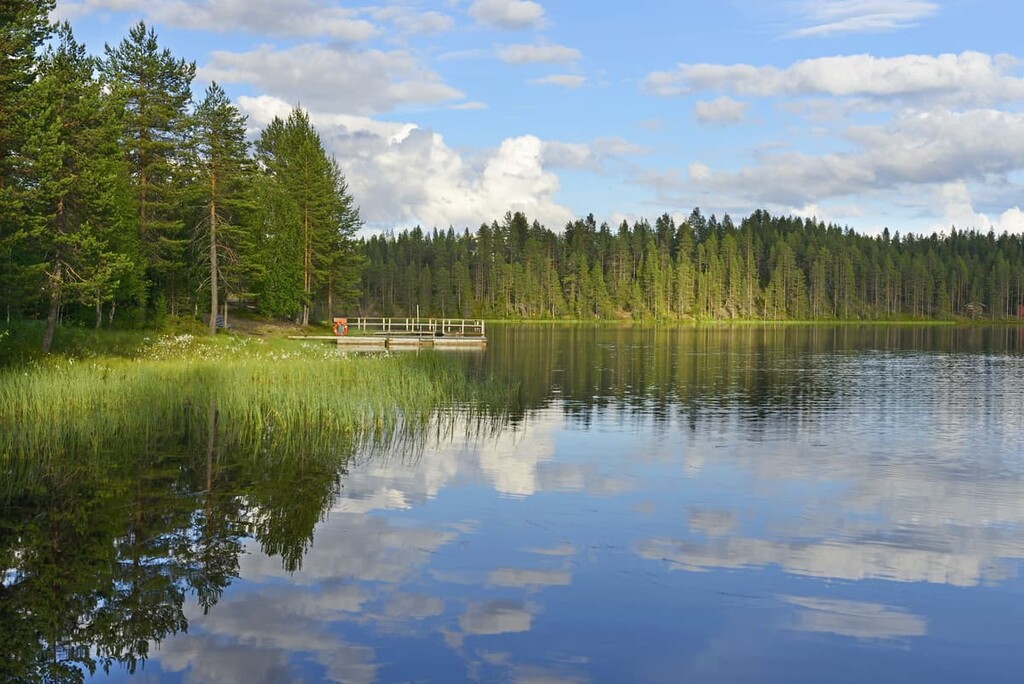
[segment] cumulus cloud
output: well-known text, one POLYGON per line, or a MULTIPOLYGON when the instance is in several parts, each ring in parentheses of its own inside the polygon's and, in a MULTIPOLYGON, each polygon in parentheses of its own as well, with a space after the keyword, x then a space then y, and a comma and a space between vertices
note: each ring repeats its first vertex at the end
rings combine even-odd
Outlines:
MULTIPOLYGON (((925 112, 904 111, 885 124, 853 127, 844 135, 854 148, 848 151, 818 154, 790 151, 760 153, 757 162, 734 171, 715 171, 700 162, 691 163, 686 182, 676 174, 649 174, 639 179, 641 183, 667 191, 684 188, 687 181, 758 203, 782 203, 797 207, 816 203, 825 199, 904 189, 909 186, 985 181, 994 176, 1004 176, 1024 168, 1024 115, 988 109, 959 112, 938 109, 925 112)), ((1005 219, 1014 219, 1012 212, 1005 219)))
POLYGON ((699 123, 732 124, 742 122, 749 104, 726 97, 721 97, 714 100, 697 102, 695 106, 695 116, 699 123))
POLYGON ((497 48, 497 56, 503 61, 510 64, 556 63, 573 62, 579 60, 581 56, 580 51, 574 48, 556 44, 543 44, 517 44, 504 46, 497 48))
POLYGON ((469 14, 482 23, 505 29, 518 29, 536 27, 542 25, 544 18, 544 9, 539 3, 528 0, 474 0, 469 8, 469 14))
POLYGON ((1003 211, 995 216, 976 211, 971 193, 966 183, 958 181, 943 184, 936 189, 936 201, 942 212, 943 221, 932 226, 933 231, 942 231, 952 227, 985 230, 991 228, 998 232, 1024 233, 1024 213, 1019 206, 1014 206, 1003 211))
POLYGON ((295 0, 289 3, 286 12, 278 0, 84 0, 80 2, 61 2, 58 8, 59 16, 76 16, 100 10, 139 12, 148 19, 168 26, 221 33, 242 30, 255 34, 294 37, 327 37, 348 42, 365 41, 377 35, 380 29, 360 17, 356 10, 339 7, 317 0, 295 0))
POLYGON ((573 89, 581 87, 586 81, 586 77, 580 75, 562 74, 554 74, 548 76, 536 79, 532 79, 528 82, 535 85, 554 85, 569 89, 573 89))
POLYGON ((774 97, 824 95, 842 97, 910 98, 926 96, 944 98, 957 102, 988 103, 1016 101, 1024 97, 1024 80, 1013 74, 1019 66, 1015 58, 969 51, 958 54, 924 55, 908 55, 891 58, 881 58, 870 55, 839 56, 802 60, 784 68, 743 64, 679 64, 675 70, 651 72, 645 79, 645 88, 650 93, 662 96, 681 96, 703 91, 721 91, 743 96, 774 97))
POLYGON ((796 5, 797 13, 806 25, 789 33, 789 37, 825 36, 842 33, 857 33, 890 31, 912 27, 919 20, 934 15, 938 10, 937 3, 920 0, 807 0, 796 5))
POLYGON ((461 92, 443 82, 439 75, 424 66, 411 53, 400 50, 388 51, 374 50, 356 51, 315 44, 304 44, 280 51, 268 45, 249 52, 216 51, 208 64, 199 69, 199 77, 224 83, 247 83, 268 94, 292 103, 300 102, 311 109, 358 114, 383 113, 405 105, 438 103, 463 98, 461 92))

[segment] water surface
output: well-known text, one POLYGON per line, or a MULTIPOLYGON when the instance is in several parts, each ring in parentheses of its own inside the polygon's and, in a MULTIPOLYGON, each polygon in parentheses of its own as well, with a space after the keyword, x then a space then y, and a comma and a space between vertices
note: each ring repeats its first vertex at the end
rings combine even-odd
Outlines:
POLYGON ((35 507, 7 506, 2 519, 5 565, 37 568, 30 578, 8 571, 1 596, 7 629, 0 646, 15 657, 48 664, 63 678, 91 659, 100 665, 89 681, 202 682, 903 682, 1020 681, 1024 658, 1024 329, 1007 327, 759 327, 695 329, 493 326, 487 352, 465 355, 468 371, 518 385, 517 399, 491 419, 445 418, 428 431, 378 448, 339 445, 336 454, 293 454, 281 461, 221 452, 211 444, 170 444, 115 472, 81 474, 34 494, 35 507), (89 637, 77 639, 62 626, 68 613, 88 615, 89 637))

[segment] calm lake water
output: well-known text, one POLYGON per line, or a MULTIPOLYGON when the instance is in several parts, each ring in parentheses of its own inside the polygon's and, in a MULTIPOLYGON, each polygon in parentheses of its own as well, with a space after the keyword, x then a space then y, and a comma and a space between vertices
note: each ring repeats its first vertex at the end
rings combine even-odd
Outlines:
MULTIPOLYGON (((134 676, 119 662, 86 681, 201 682, 532 682, 1020 682, 1024 662, 1024 328, 864 327, 665 329, 493 326, 488 350, 462 356, 470 371, 518 385, 517 400, 500 419, 443 420, 429 433, 375 449, 359 448, 341 468, 307 464, 243 477, 229 454, 198 460, 190 479, 172 457, 113 492, 76 488, 76 510, 123 510, 102 503, 121 496, 143 504, 149 525, 134 528, 142 552, 121 555, 119 580, 97 571, 96 550, 121 523, 103 516, 69 525, 52 544, 81 546, 65 563, 83 563, 74 591, 109 623, 108 638, 90 647, 94 656, 137 657, 134 676)), ((78 600, 40 590, 16 610, 44 614, 78 600)), ((74 653, 15 654, 57 662, 74 653)), ((0 648, 32 641, 7 634, 0 648)), ((7 510, 7 529, 25 524, 7 510)))

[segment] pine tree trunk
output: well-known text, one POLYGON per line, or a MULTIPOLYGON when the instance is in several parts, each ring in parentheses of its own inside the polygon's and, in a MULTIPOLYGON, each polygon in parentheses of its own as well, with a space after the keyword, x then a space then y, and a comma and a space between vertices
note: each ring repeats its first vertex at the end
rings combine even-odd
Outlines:
POLYGON ((211 187, 211 199, 209 208, 210 234, 209 254, 211 274, 211 296, 209 330, 210 335, 216 335, 216 330, 218 307, 218 272, 217 249, 217 223, 216 201, 212 198, 216 197, 216 173, 211 171, 210 183, 211 187))
POLYGON ((63 265, 58 252, 56 263, 56 269, 54 274, 51 279, 51 292, 50 301, 45 330, 42 342, 42 350, 46 355, 50 352, 57 322, 60 305, 60 295, 63 272, 63 265))
POLYGON ((311 293, 311 263, 312 259, 311 250, 311 242, 308 207, 304 209, 303 217, 304 239, 304 296, 301 325, 305 326, 309 326, 309 313, 311 293))

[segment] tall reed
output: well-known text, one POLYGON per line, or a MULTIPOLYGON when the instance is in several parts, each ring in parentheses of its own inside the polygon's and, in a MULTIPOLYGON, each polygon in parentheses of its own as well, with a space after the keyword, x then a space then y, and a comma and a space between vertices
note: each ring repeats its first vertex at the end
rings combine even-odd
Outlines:
POLYGON ((323 448, 342 435, 350 438, 393 435, 399 426, 425 425, 439 413, 470 405, 480 398, 480 389, 467 376, 458 360, 433 353, 363 356, 341 354, 334 347, 250 339, 208 342, 189 336, 158 339, 134 358, 64 358, 0 372, 0 457, 8 462, 69 456, 86 451, 139 449, 156 439, 202 440, 215 428, 219 443, 255 451, 323 448))

